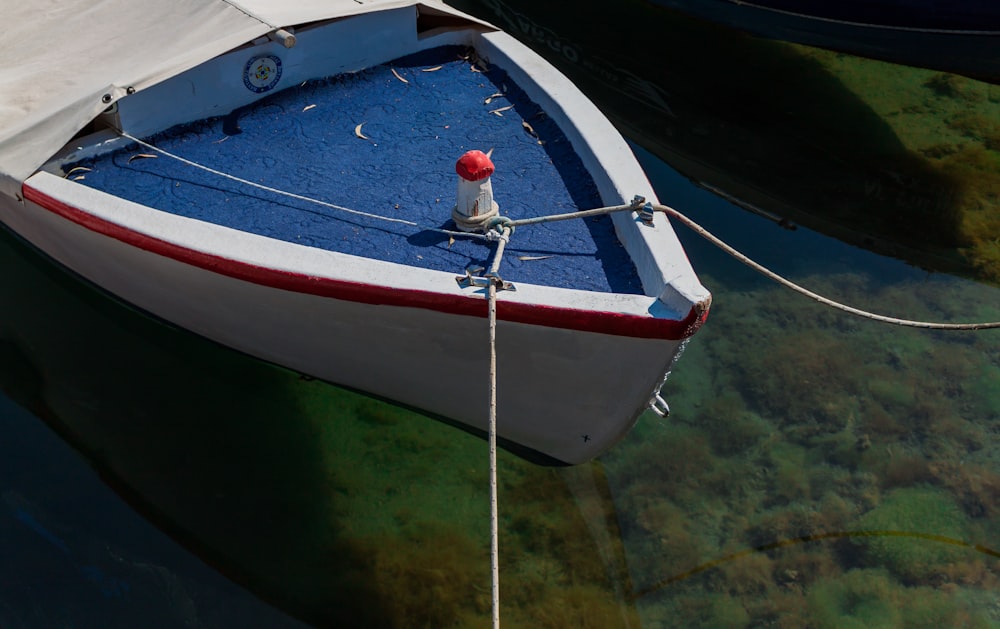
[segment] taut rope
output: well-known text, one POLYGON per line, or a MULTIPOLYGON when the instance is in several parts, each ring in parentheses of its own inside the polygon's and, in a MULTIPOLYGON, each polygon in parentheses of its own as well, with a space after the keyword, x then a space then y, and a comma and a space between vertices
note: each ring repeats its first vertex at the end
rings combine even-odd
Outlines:
POLYGON ((741 262, 769 278, 791 289, 820 303, 853 315, 900 326, 942 330, 976 330, 1000 328, 1000 322, 948 323, 917 321, 881 315, 856 308, 830 299, 809 290, 789 280, 752 260, 714 235, 694 221, 671 207, 660 204, 648 204, 640 197, 636 197, 631 204, 606 207, 568 213, 514 220, 505 220, 499 224, 511 226, 531 225, 618 212, 628 210, 635 210, 649 217, 654 210, 676 219, 710 242, 741 262))
POLYGON ((497 286, 503 282, 496 276, 506 244, 512 231, 512 227, 504 227, 498 240, 497 247, 488 275, 489 280, 488 293, 488 307, 490 358, 489 362, 490 380, 489 424, 488 432, 489 448, 490 500, 491 513, 490 518, 491 529, 490 538, 491 543, 492 615, 493 629, 499 629, 499 560, 498 537, 497 456, 496 437, 497 415, 496 317, 497 286))
MULTIPOLYGON (((741 253, 680 212, 666 205, 645 203, 643 197, 637 197, 629 204, 598 208, 568 213, 514 220, 502 217, 497 227, 507 226, 511 227, 531 225, 606 214, 629 210, 637 211, 646 218, 655 210, 678 220, 707 240, 741 262, 769 278, 820 303, 853 315, 901 326, 942 330, 975 330, 1000 328, 1000 322, 952 323, 927 322, 903 319, 869 312, 840 303, 813 292, 779 275, 741 253)), ((493 240, 497 236, 488 229, 486 234, 424 227, 412 221, 374 214, 348 208, 253 182, 200 164, 167 151, 119 130, 122 137, 165 156, 223 178, 279 195, 365 217, 402 224, 449 235, 493 240)), ((498 265, 499 255, 494 260, 498 265)), ((497 253, 504 249, 502 244, 497 253)))
POLYGON ((744 264, 783 285, 820 303, 851 314, 878 321, 901 326, 943 330, 975 330, 1000 328, 1000 322, 958 323, 943 323, 908 320, 872 313, 831 300, 794 283, 750 259, 681 213, 665 205, 654 205, 653 209, 675 218, 704 238, 744 264))

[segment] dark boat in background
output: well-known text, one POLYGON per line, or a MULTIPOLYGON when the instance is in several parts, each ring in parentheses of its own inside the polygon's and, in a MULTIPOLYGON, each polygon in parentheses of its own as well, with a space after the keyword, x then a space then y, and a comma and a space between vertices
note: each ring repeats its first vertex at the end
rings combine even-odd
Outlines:
MULTIPOLYGON (((538 51, 580 86, 628 138, 700 186, 788 228, 799 225, 924 269, 996 281, 1000 276, 1000 260, 990 243, 1000 236, 1000 228, 993 219, 1000 179, 1000 86, 949 73, 903 66, 757 37, 643 0, 626 0, 590 23, 566 20, 560 8, 521 0, 449 0, 449 4, 497 24, 538 51)), ((576 9, 595 15, 601 5, 583 2, 576 9)))
POLYGON ((653 3, 696 17, 772 39, 798 43, 896 63, 960 74, 981 80, 1000 82, 1000 4, 989 0, 846 0, 835 2, 816 0, 759 0, 755 2, 732 0, 649 0, 653 3))

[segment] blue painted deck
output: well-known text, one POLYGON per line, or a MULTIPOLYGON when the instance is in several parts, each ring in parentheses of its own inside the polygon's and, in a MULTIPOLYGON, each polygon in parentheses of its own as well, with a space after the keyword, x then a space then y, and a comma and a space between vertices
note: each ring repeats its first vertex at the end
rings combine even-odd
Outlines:
MULTIPOLYGON (((364 212, 414 221, 423 227, 454 229, 451 219, 457 184, 454 162, 468 149, 492 150, 494 196, 504 217, 520 218, 603 206, 594 184, 558 127, 498 67, 477 73, 458 47, 429 51, 357 73, 312 81, 279 92, 236 114, 240 133, 226 135, 234 119, 210 119, 173 129, 147 141, 176 155, 257 183, 364 212), (358 124, 368 140, 356 136, 358 124)), ((248 187, 166 157, 132 159, 150 150, 134 145, 104 157, 71 165, 92 168, 80 183, 162 210, 310 246, 460 274, 469 266, 486 266, 494 246, 477 239, 458 238, 450 245, 446 234, 354 215, 248 187)), ((609 292, 642 293, 632 262, 615 237, 609 216, 517 228, 507 249, 499 272, 505 280, 609 292)))

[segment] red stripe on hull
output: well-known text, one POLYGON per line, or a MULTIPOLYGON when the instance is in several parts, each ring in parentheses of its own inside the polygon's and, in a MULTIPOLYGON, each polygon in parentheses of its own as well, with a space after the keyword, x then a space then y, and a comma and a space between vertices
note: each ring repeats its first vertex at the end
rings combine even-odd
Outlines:
MULTIPOLYGON (((256 284, 289 291, 367 304, 427 309, 455 315, 487 317, 487 302, 481 297, 465 297, 420 290, 406 289, 318 277, 254 265, 190 249, 133 231, 58 200, 24 183, 22 190, 26 199, 68 220, 95 232, 149 252, 223 275, 256 284)), ((540 326, 601 333, 626 337, 679 340, 694 334, 707 317, 708 311, 693 308, 684 319, 676 320, 518 303, 499 300, 496 317, 500 320, 540 326)))

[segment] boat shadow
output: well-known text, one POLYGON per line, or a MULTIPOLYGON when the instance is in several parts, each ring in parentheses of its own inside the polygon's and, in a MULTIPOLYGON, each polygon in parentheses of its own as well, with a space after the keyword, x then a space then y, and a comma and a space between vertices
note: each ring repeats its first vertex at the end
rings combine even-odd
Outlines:
POLYGON ((0 290, 7 305, 0 326, 0 391, 49 426, 84 457, 106 483, 147 520, 235 582, 271 604, 311 624, 323 626, 389 626, 388 606, 371 559, 371 540, 361 543, 343 533, 349 515, 340 499, 351 488, 324 448, 324 431, 349 430, 354 417, 348 412, 338 414, 339 390, 236 353, 124 305, 53 264, 5 230, 0 231, 0 290))
MULTIPOLYGON (((489 614, 487 537, 481 533, 488 516, 486 447, 480 437, 429 418, 265 364, 171 326, 119 302, 47 260, 5 230, 0 230, 0 292, 9 306, 0 322, 0 391, 44 423, 81 454, 102 479, 139 514, 226 577, 281 610, 317 627, 451 626, 460 621, 485 622, 489 614)), ((623 598, 621 560, 608 565, 606 532, 598 536, 588 527, 605 525, 606 513, 592 522, 588 514, 613 508, 608 504, 582 508, 580 501, 609 501, 608 496, 569 490, 562 480, 584 472, 534 463, 501 451, 509 491, 519 494, 508 506, 514 524, 505 524, 506 618, 527 620, 540 611, 578 627, 595 610, 619 619, 613 626, 634 626, 635 605, 623 598), (547 582, 538 567, 564 565, 573 578, 547 582), (560 526, 581 533, 538 538, 535 529, 560 526), (551 610, 550 600, 567 595, 588 603, 551 610)))

